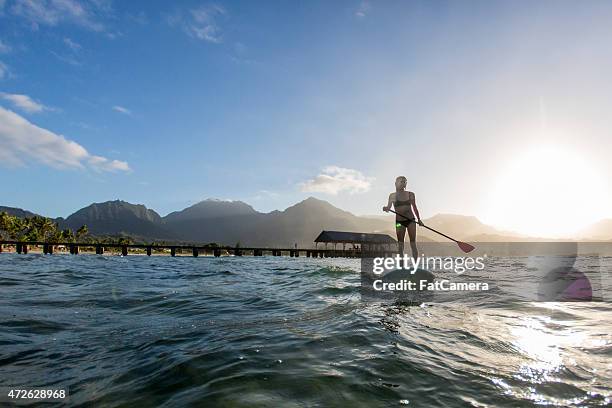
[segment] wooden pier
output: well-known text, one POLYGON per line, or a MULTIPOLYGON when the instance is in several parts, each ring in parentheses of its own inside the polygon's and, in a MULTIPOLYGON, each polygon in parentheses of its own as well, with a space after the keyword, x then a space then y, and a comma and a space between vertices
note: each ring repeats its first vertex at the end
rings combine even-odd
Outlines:
POLYGON ((265 248, 245 247, 215 246, 148 244, 79 243, 64 242, 52 243, 31 241, 27 242, 17 241, 0 241, 0 253, 14 247, 14 252, 21 254, 26 254, 34 247, 38 249, 42 247, 42 253, 50 255, 54 253, 61 252, 60 249, 67 249, 70 254, 77 255, 84 249, 94 252, 98 255, 109 253, 125 256, 131 254, 153 256, 151 255, 190 256, 197 257, 201 255, 218 257, 225 256, 252 256, 257 257, 266 255, 279 256, 319 258, 333 258, 337 257, 350 258, 359 258, 363 256, 383 256, 392 252, 378 248, 376 250, 334 249, 265 248))

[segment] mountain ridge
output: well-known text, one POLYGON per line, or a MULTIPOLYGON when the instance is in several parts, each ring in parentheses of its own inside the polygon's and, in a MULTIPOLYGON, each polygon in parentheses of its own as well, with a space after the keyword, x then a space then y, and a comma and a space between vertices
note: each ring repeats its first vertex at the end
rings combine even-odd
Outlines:
POLYGON ((28 218, 36 216, 40 216, 39 215, 30 211, 15 207, 4 206, 0 206, 0 212, 5 212, 10 215, 22 218, 28 217, 28 218))
MULTIPOLYGON (((240 244, 256 246, 295 245, 311 245, 315 237, 323 230, 338 230, 360 232, 385 233, 394 237, 394 215, 358 216, 339 208, 324 200, 310 197, 282 210, 276 210, 266 213, 257 211, 249 204, 239 200, 233 201, 206 199, 185 208, 162 217, 155 211, 142 204, 135 204, 120 200, 93 203, 74 212, 65 219, 55 218, 61 227, 76 229, 86 224, 90 232, 97 235, 128 235, 147 240, 169 240, 189 242, 216 242, 228 245, 240 244)), ((478 242, 494 241, 498 242, 547 240, 543 238, 527 236, 512 232, 499 230, 492 226, 483 223, 475 216, 452 214, 437 214, 424 220, 425 224, 462 240, 478 242)), ((595 224, 582 235, 583 239, 612 240, 612 218, 595 224)), ((18 208, 0 206, 0 211, 23 217, 37 215, 32 212, 18 208)), ((419 241, 443 241, 441 237, 425 229, 419 229, 419 241)))
POLYGON ((166 230, 162 225, 162 219, 158 213, 142 204, 134 204, 121 200, 116 200, 97 203, 93 203, 85 207, 78 210, 63 220, 60 219, 59 223, 62 228, 67 228, 76 229, 83 225, 87 225, 89 232, 96 235, 133 235, 137 237, 144 237, 157 239, 170 238, 177 238, 171 232, 166 230))
POLYGON ((253 207, 248 204, 241 201, 227 201, 215 199, 205 199, 182 210, 171 212, 162 218, 164 222, 171 222, 181 220, 191 220, 201 218, 213 218, 225 216, 233 216, 258 213, 253 207))

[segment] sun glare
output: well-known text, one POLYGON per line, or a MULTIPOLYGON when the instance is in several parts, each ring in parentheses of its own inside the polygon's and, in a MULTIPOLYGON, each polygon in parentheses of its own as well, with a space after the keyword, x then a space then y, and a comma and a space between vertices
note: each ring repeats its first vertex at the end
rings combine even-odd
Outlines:
POLYGON ((608 196, 603 178, 588 161, 569 149, 556 146, 539 146, 528 149, 523 155, 513 158, 508 166, 502 171, 490 193, 489 201, 485 212, 484 221, 497 227, 533 236, 555 238, 576 236, 581 229, 607 216, 608 196))

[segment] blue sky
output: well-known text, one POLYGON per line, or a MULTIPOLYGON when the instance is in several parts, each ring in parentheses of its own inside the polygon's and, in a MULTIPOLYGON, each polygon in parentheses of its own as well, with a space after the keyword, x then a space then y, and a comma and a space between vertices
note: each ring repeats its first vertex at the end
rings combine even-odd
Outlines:
MULTIPOLYGON (((312 194, 357 214, 378 214, 392 188, 395 175, 406 175, 426 217, 440 212, 476 215, 504 227, 498 203, 529 195, 531 190, 520 191, 520 180, 507 180, 515 158, 542 146, 576 154, 588 169, 583 175, 596 174, 602 178, 584 185, 585 193, 597 188, 597 201, 609 203, 611 86, 608 73, 612 72, 612 5, 608 2, 443 2, 363 1, 255 2, 59 0, 0 0, 0 148, 1 204, 20 207, 52 216, 65 216, 88 204, 117 198, 147 205, 163 215, 209 197, 244 200, 262 211, 282 209, 312 194), (519 186, 519 191, 499 191, 500 180, 519 186)), ((571 211, 573 191, 556 191, 548 205, 571 211)), ((580 208, 599 217, 612 217, 611 207, 580 208)), ((547 161, 546 166, 564 166, 564 162, 547 161)), ((530 211, 526 201, 520 211, 530 211)))

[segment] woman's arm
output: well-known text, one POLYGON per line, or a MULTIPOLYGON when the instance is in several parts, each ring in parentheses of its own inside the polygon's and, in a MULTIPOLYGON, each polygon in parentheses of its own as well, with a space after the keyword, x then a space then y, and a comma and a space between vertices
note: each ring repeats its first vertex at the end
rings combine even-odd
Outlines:
POLYGON ((410 193, 411 202, 413 210, 417 219, 417 223, 420 225, 423 225, 423 222, 421 220, 420 216, 416 202, 415 194, 414 193, 410 193))
POLYGON ((387 206, 385 206, 383 207, 383 211, 388 212, 392 205, 393 197, 394 192, 389 195, 388 202, 387 206))

